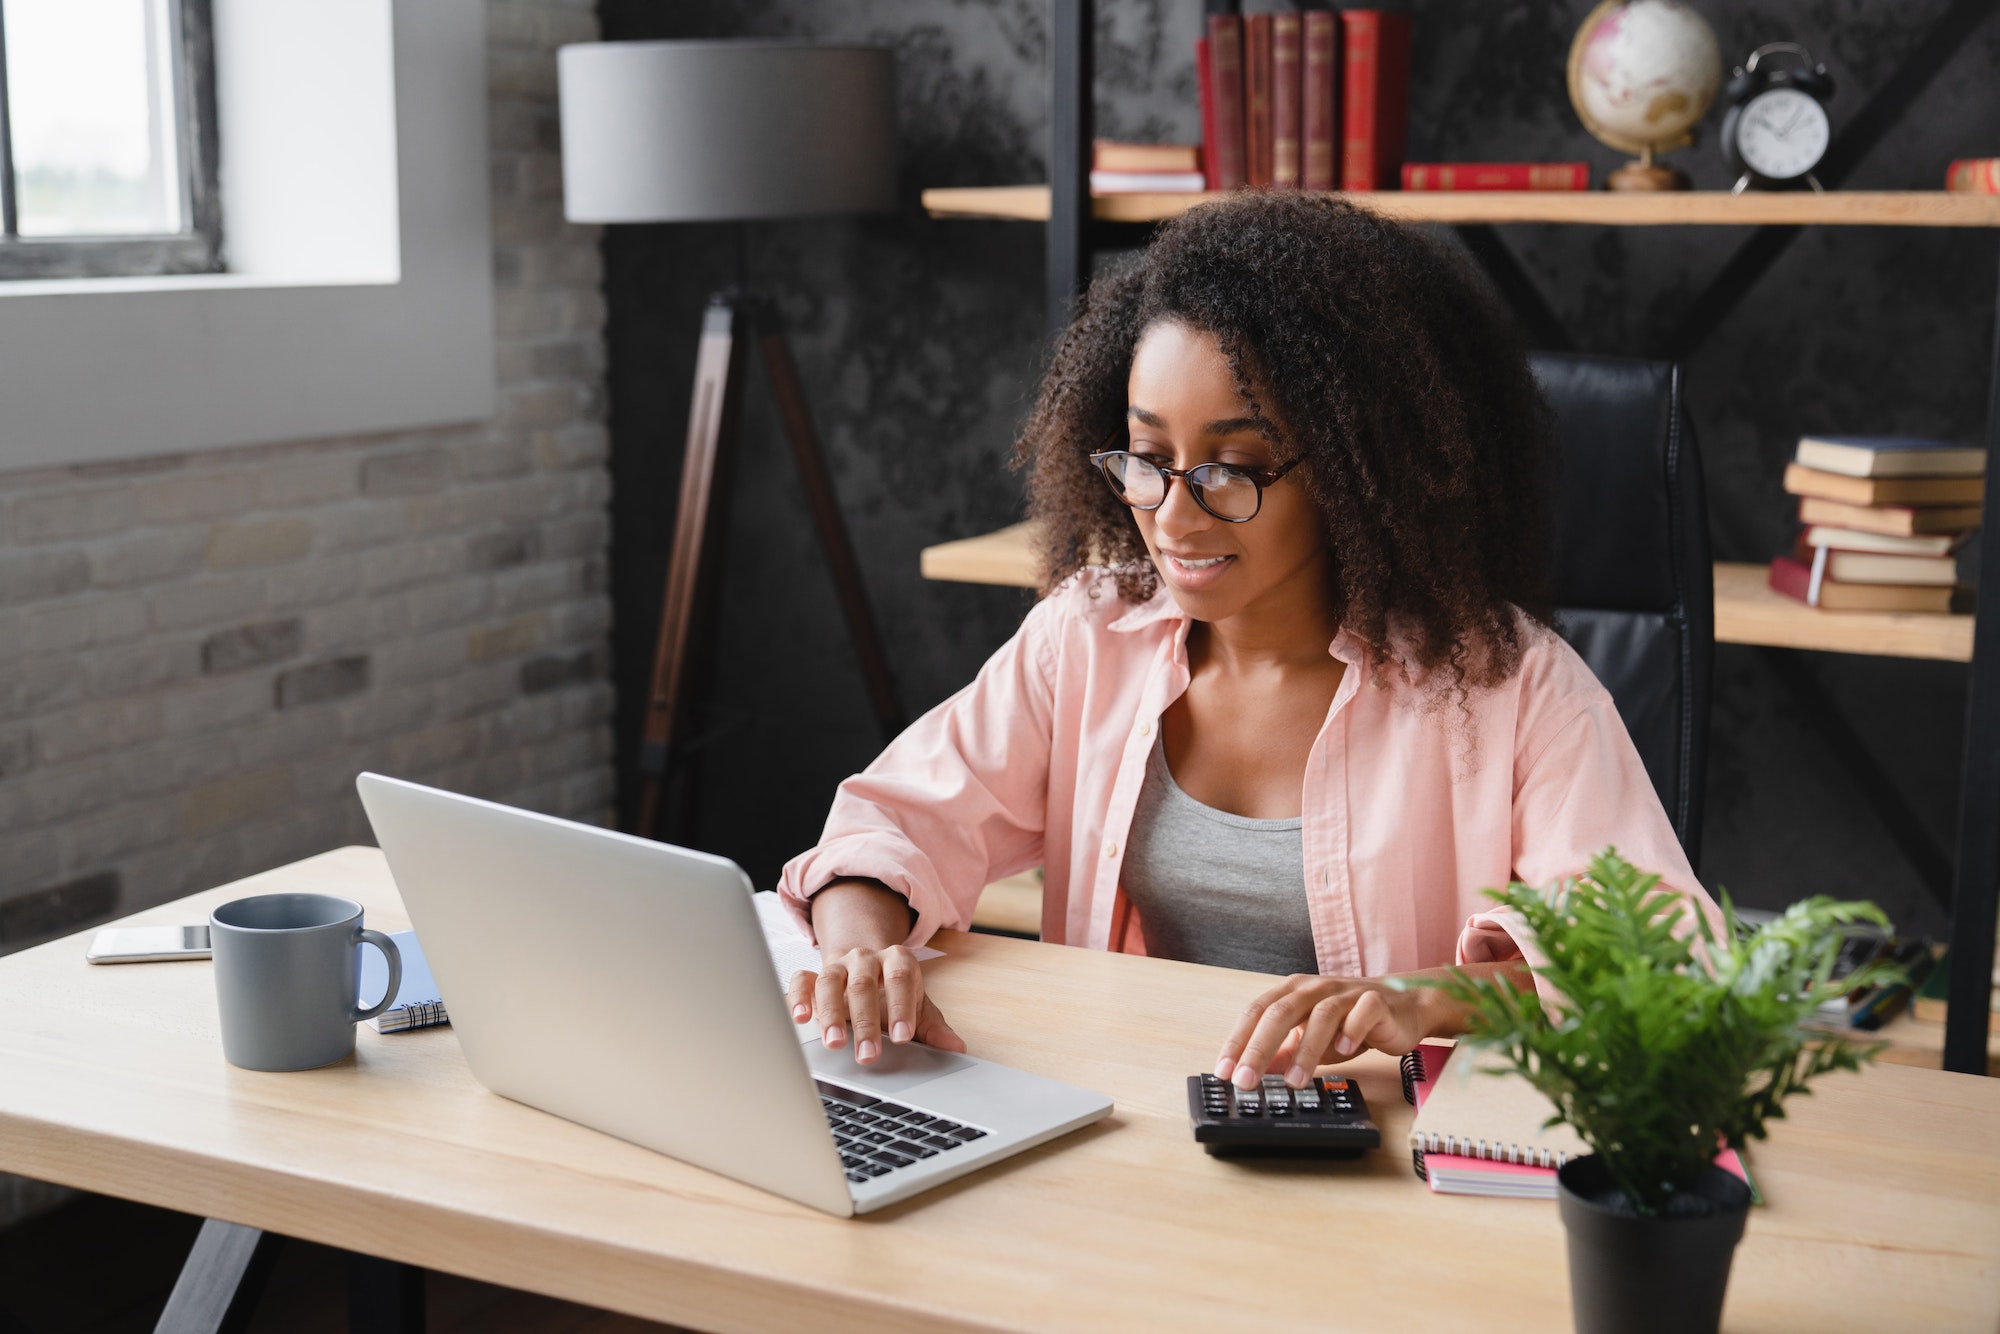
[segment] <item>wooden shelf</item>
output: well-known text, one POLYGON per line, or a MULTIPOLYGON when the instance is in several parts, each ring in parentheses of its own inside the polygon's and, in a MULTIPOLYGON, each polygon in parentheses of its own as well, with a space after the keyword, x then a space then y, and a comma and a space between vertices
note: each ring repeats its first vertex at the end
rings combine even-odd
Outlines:
MULTIPOLYGON (((1763 565, 1719 563, 1715 567, 1715 629, 1717 642, 1964 662, 1971 661, 1974 617, 1968 615, 1827 612, 1811 608, 1769 590, 1763 565)), ((1033 588, 1040 584, 1030 528, 1024 522, 985 535, 932 546, 921 551, 920 567, 923 577, 935 580, 1033 588)))
POLYGON ((920 552, 920 574, 929 580, 1036 588, 1040 582, 1032 544, 1031 525, 1023 522, 980 536, 948 542, 925 548, 920 552))
POLYGON ((1769 589, 1766 565, 1719 563, 1715 567, 1716 640, 1720 642, 1874 655, 1971 662, 1974 616, 1919 613, 1830 612, 1812 608, 1769 589))
MULTIPOLYGON (((1732 193, 1710 191, 1626 194, 1603 192, 1391 192, 1341 192, 1341 197, 1381 215, 1403 221, 1445 223, 1554 223, 1626 226, 1689 225, 1844 225, 1914 227, 2000 227, 2000 196, 1932 191, 1732 193)), ((933 218, 1048 221, 1051 193, 1047 185, 929 189, 922 192, 922 204, 933 218)), ((1210 192, 1094 195, 1093 216, 1103 222, 1155 223, 1222 195, 1210 192)))

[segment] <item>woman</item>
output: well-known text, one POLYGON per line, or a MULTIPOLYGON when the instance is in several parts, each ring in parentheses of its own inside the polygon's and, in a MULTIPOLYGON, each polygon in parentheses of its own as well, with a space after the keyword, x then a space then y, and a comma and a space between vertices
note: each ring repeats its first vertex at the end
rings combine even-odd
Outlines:
POLYGON ((970 685, 920 720, 838 793, 820 844, 785 867, 780 890, 819 940, 825 967, 792 982, 793 1016, 868 1064, 886 1041, 964 1048, 925 990, 911 950, 941 926, 965 926, 986 882, 1044 866, 1043 939, 1290 974, 1247 1006, 1223 1041, 1215 1073, 1249 1088, 1269 1069, 1301 1086, 1319 1063, 1460 1031, 1464 1018, 1441 992, 1391 983, 1455 966, 1533 986, 1516 928, 1479 895, 1483 886, 1572 875, 1608 843, 1709 908, 1609 697, 1550 626, 1542 497, 1546 415, 1512 326, 1458 256, 1425 236, 1324 197, 1260 193, 1200 207, 1163 227, 1138 263, 1097 280, 1057 350, 1019 444, 1050 575, 1045 597, 970 685))

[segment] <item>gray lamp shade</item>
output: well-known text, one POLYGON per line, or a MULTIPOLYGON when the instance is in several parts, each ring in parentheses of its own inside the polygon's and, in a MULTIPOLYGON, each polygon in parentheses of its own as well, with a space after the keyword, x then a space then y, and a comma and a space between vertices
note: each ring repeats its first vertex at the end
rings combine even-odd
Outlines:
POLYGON ((603 223, 755 219, 892 209, 895 201, 895 153, 892 52, 885 48, 829 47, 763 42, 669 41, 574 44, 558 50, 565 213, 574 222, 603 223))

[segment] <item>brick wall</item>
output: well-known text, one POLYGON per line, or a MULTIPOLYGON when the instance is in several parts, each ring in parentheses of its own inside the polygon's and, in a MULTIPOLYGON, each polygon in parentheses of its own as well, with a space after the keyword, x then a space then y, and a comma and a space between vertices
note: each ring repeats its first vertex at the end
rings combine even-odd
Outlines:
POLYGON ((503 0, 488 8, 499 408, 493 421, 404 434, 254 446, 105 465, 0 473, 0 951, 368 836, 351 780, 366 767, 576 818, 608 820, 611 802, 606 567, 608 532, 603 321, 597 232, 562 221, 553 48, 597 36, 589 0, 503 0))

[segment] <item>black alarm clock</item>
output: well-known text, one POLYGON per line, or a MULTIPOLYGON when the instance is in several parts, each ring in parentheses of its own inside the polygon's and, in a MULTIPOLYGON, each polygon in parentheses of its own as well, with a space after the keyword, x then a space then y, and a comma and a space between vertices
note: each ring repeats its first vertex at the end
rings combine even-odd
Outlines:
POLYGON ((1724 91, 1730 103, 1720 129, 1721 144, 1731 166, 1742 173, 1732 192, 1753 188, 1781 188, 1803 183, 1816 191, 1824 189, 1812 173, 1830 147, 1831 127, 1825 107, 1835 88, 1824 65, 1816 62, 1804 47, 1787 41, 1759 46, 1733 74, 1724 91), (1772 64, 1768 57, 1785 53, 1797 57, 1799 68, 1772 64))

